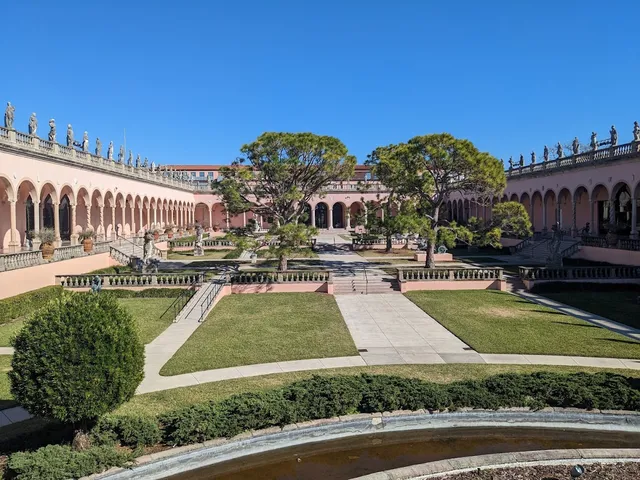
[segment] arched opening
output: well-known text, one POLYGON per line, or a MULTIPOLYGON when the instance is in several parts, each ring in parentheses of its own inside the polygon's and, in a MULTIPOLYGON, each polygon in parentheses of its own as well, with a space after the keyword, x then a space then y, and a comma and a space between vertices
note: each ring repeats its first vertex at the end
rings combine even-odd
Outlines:
POLYGON ((328 228, 328 208, 326 204, 321 202, 316 205, 315 210, 315 220, 317 228, 326 229, 328 228))
POLYGON ((0 252, 5 252, 8 248, 11 241, 11 200, 14 200, 13 190, 10 183, 7 179, 0 177, 0 252))
POLYGON ((332 208, 332 214, 333 228, 337 228, 340 229, 345 228, 344 213, 344 208, 342 203, 335 203, 332 208))
POLYGON ((515 193, 514 192, 511 196, 510 201, 514 202, 518 202, 518 195, 515 193))
POLYGON ((540 232, 544 228, 543 211, 543 202, 541 193, 539 191, 535 191, 532 195, 532 199, 531 220, 533 227, 534 232, 540 232))
MULTIPOLYGON (((530 218, 532 216, 531 211, 532 213, 531 204, 531 200, 528 193, 524 192, 521 196, 519 200, 519 201, 523 206, 530 218)), ((533 222, 532 218, 529 219, 533 222)))
POLYGON ((30 194, 25 201, 25 211, 26 227, 26 231, 33 231, 36 229, 35 220, 35 215, 34 204, 30 194))
POLYGON ((588 193, 584 186, 580 186, 575 191, 573 200, 575 204, 576 216, 576 226, 578 234, 582 234, 593 233, 591 222, 591 217, 588 193))
POLYGON ((458 215, 457 219, 458 223, 463 223, 464 219, 463 212, 463 205, 462 200, 458 200, 457 205, 458 203, 457 211, 458 209, 458 215))
POLYGON ((301 222, 307 226, 311 226, 311 208, 310 204, 306 203, 305 203, 301 217, 301 222))
POLYGON ((599 184, 592 189, 591 197, 595 210, 595 219, 594 231, 599 234, 603 235, 607 233, 610 220, 610 204, 608 191, 605 186, 599 184))
POLYGON ((470 209, 469 202, 466 198, 464 201, 463 208, 463 215, 461 220, 466 223, 469 220, 470 216, 470 209))
POLYGON ((544 228, 550 231, 557 221, 557 202, 555 192, 552 190, 547 190, 544 197, 545 214, 544 223, 544 228))
POLYGON ((47 228, 54 229, 54 208, 53 199, 49 193, 45 198, 43 203, 42 210, 42 224, 43 228, 47 228))
POLYGON ((632 224, 632 198, 629 186, 624 183, 616 185, 614 188, 613 207, 613 223, 615 224, 617 233, 621 235, 630 235, 632 224))
POLYGON ((209 213, 209 207, 204 203, 197 203, 195 209, 195 223, 199 223, 199 224, 208 229, 211 225, 210 226, 209 213))
POLYGON ((363 226, 366 221, 364 214, 364 205, 360 202, 355 201, 349 207, 349 216, 350 214, 349 223, 351 228, 355 228, 357 226, 363 226))
POLYGON ((64 194, 61 200, 58 211, 59 215, 60 227, 60 236, 63 241, 69 241, 72 232, 71 225, 71 206, 70 201, 68 195, 64 194))
POLYGON ((571 233, 573 222, 573 208, 571 195, 568 189, 563 188, 558 195, 558 220, 560 228, 567 234, 571 233))

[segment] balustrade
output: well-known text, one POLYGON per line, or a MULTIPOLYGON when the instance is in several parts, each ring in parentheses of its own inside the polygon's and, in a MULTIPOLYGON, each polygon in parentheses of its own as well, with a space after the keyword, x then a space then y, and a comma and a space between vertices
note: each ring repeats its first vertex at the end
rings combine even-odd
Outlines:
POLYGON ((640 267, 632 266, 595 266, 591 267, 565 267, 561 268, 539 267, 520 267, 520 277, 524 280, 538 280, 551 281, 574 280, 579 279, 586 280, 609 279, 640 279, 640 267))
POLYGON ((66 260, 86 255, 85 254, 83 245, 75 245, 59 247, 55 249, 53 259, 55 261, 66 260))
POLYGON ((0 138, 8 139, 9 137, 9 130, 3 127, 0 127, 0 138))
POLYGON ((624 238, 620 238, 610 243, 606 236, 582 236, 581 243, 585 246, 603 248, 608 248, 624 250, 640 251, 640 239, 624 238))
POLYGON ((43 263, 42 253, 39 249, 34 251, 30 251, 22 252, 0 255, 0 271, 6 271, 35 266, 43 263))
POLYGON ((16 142, 22 144, 32 144, 32 137, 27 134, 26 134, 16 131, 16 142))
POLYGON ((120 274, 98 275, 56 275, 56 285, 60 285, 64 288, 90 288, 95 278, 98 277, 101 282, 102 288, 121 288, 144 287, 169 287, 190 286, 195 283, 201 285, 205 276, 201 273, 152 273, 150 274, 120 274))
POLYGON ((282 272, 264 271, 242 272, 231 275, 229 280, 233 284, 255 284, 278 283, 300 283, 317 282, 322 283, 332 281, 332 274, 328 271, 306 270, 288 271, 282 272))
POLYGON ((98 254, 99 253, 106 253, 110 251, 110 246, 111 242, 109 241, 104 241, 102 242, 95 242, 93 248, 94 253, 98 254))
POLYGON ((470 280, 503 280, 503 268, 480 269, 476 268, 443 268, 423 269, 413 268, 411 269, 398 269, 398 279, 400 282, 411 281, 447 281, 470 280))

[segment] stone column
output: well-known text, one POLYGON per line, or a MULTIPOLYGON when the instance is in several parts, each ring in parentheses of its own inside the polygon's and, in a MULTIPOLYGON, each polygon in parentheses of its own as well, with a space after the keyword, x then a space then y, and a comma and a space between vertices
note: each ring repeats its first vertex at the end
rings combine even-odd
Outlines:
POLYGON ((636 239, 638 238, 637 221, 637 205, 638 199, 634 198, 632 198, 632 213, 631 224, 632 222, 631 230, 630 235, 631 233, 631 238, 636 239))
POLYGON ((142 233, 143 229, 143 212, 142 205, 140 205, 139 208, 139 217, 138 232, 142 233))
POLYGON ((136 229, 135 220, 135 207, 133 204, 130 208, 131 212, 130 211, 131 216, 130 235, 131 237, 135 236, 137 231, 136 229))
POLYGON ((577 237, 578 235, 577 220, 577 210, 575 198, 574 198, 572 202, 572 232, 571 232, 573 237, 577 237))
MULTIPOLYGON (((39 233, 40 229, 40 202, 38 201, 39 202, 34 202, 34 233, 39 233)), ((33 240, 39 242, 39 240, 37 237, 33 240)))
POLYGON ((596 202, 592 200, 589 201, 590 209, 590 216, 591 230, 590 230, 592 233, 597 235, 599 232, 599 227, 600 226, 596 225, 595 218, 595 210, 594 206, 596 202))
POLYGON ((112 230, 111 239, 114 240, 117 238, 116 235, 117 222, 116 221, 116 207, 114 204, 111 208, 112 220, 112 230))
POLYGON ((247 225, 247 217, 246 212, 243 212, 243 226, 246 227, 247 225))
POLYGON ((122 228, 119 235, 124 236, 124 226, 126 222, 126 216, 125 214, 126 208, 124 204, 121 206, 122 214, 122 228))
POLYGON ((104 205, 99 205, 99 228, 100 228, 102 232, 99 236, 98 238, 104 240, 106 240, 106 232, 104 224, 104 205))
POLYGON ((44 217, 44 213, 43 208, 44 210, 44 204, 40 202, 38 202, 39 214, 39 221, 37 225, 39 230, 44 228, 43 221, 44 217))
POLYGON ((75 233, 75 229, 77 218, 77 209, 76 211, 77 206, 74 202, 71 205, 71 233, 70 237, 71 245, 77 245, 78 243, 78 235, 79 234, 75 233))
POLYGON ((57 247, 61 246, 60 227, 59 208, 59 204, 54 202, 53 207, 54 224, 55 238, 55 246, 57 247))
POLYGON ((147 229, 149 229, 151 221, 151 211, 150 206, 147 206, 147 229))
POLYGON ((333 229, 333 205, 332 205, 328 207, 328 229, 331 230, 333 229))
POLYGON ((311 212, 311 226, 314 227, 316 226, 315 206, 312 206, 310 210, 311 212))
POLYGON ((210 204, 208 207, 209 226, 209 228, 211 228, 213 227, 212 220, 212 207, 210 204))
POLYGON ((91 206, 89 205, 85 205, 86 210, 87 224, 87 229, 93 229, 91 222, 91 206))
MULTIPOLYGON (((384 221, 384 214, 385 216, 384 208, 382 208, 380 209, 381 215, 381 220, 384 221)), ((465 211, 463 214, 466 213, 465 211)))
POLYGON ((609 202, 609 224, 611 224, 615 223, 615 199, 611 198, 609 202))
POLYGON ((229 230, 230 228, 230 220, 229 213, 227 209, 227 207, 225 204, 225 217, 226 229, 229 230))
POLYGON ((543 197, 542 206, 542 213, 543 221, 542 226, 543 224, 543 230, 547 229, 548 228, 547 221, 547 211, 546 200, 545 202, 543 197))
POLYGON ((20 252, 20 243, 17 238, 17 225, 16 200, 10 200, 10 229, 11 227, 10 236, 10 240, 8 248, 9 252, 20 252))

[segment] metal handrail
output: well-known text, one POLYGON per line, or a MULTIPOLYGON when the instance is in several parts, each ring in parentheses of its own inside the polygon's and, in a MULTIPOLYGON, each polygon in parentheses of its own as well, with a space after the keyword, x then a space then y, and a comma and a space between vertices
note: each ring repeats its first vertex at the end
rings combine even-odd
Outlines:
POLYGON ((368 279, 366 267, 362 269, 364 270, 365 283, 365 295, 368 295, 368 279))
POLYGON ((179 314, 184 308, 192 297, 194 293, 187 295, 188 292, 195 292, 197 286, 200 280, 196 278, 188 288, 183 290, 180 294, 165 311, 161 315, 159 319, 163 318, 167 312, 172 311, 172 322, 176 322, 179 314), (179 302, 185 300, 185 297, 187 297, 183 304, 178 308, 177 306, 179 302))
POLYGON ((214 286, 211 292, 208 293, 203 303, 201 303, 201 311, 200 316, 198 320, 198 324, 202 322, 210 306, 213 302, 222 288, 223 284, 219 282, 212 282, 214 286))

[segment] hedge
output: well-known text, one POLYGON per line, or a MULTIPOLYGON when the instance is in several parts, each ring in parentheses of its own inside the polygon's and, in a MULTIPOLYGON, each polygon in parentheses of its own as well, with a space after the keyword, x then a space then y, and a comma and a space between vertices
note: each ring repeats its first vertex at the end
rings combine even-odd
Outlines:
MULTIPOLYGON (((114 296, 117 298, 174 298, 179 296, 186 289, 180 288, 150 288, 138 291, 122 289, 101 290, 101 294, 106 294, 114 296)), ((196 292, 191 291, 191 295, 196 292)))
POLYGON ((59 296, 63 290, 61 286, 48 286, 15 296, 0 300, 0 324, 3 324, 13 319, 31 314, 51 300, 59 296))
POLYGON ((640 295, 640 285, 631 283, 604 283, 582 282, 550 282, 540 283, 536 284, 534 281, 534 286, 531 291, 535 293, 550 293, 573 292, 638 292, 640 295))
MULTIPOLYGON (((538 409, 548 406, 589 409, 626 410, 640 411, 640 380, 606 372, 596 374, 578 373, 569 375, 544 372, 530 374, 502 374, 479 380, 472 380, 441 384, 415 379, 394 376, 362 374, 358 376, 315 376, 276 389, 235 395, 223 400, 199 403, 155 417, 109 415, 101 419, 91 432, 94 443, 102 447, 99 458, 102 462, 95 461, 96 472, 103 468, 113 449, 122 446, 137 448, 159 444, 170 446, 191 444, 222 437, 231 437, 244 431, 357 413, 370 413, 397 410, 455 410, 462 407, 493 409, 504 407, 528 407, 538 409)), ((19 478, 67 478, 50 474, 59 470, 43 472, 41 460, 58 451, 65 461, 50 460, 52 469, 67 462, 75 466, 79 461, 71 457, 68 448, 55 451, 40 449, 33 453, 17 453, 10 456, 9 467, 13 471, 21 467, 19 478)), ((110 466, 122 464, 126 459, 118 456, 110 466)), ((82 457, 83 466, 94 465, 82 457)))

